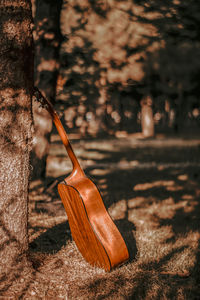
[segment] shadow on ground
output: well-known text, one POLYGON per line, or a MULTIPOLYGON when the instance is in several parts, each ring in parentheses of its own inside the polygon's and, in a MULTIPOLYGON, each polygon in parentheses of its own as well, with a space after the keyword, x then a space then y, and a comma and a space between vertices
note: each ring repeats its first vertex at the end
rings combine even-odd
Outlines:
MULTIPOLYGON (((80 299, 87 299, 82 295, 87 295, 91 299, 96 296, 97 290, 102 299, 113 299, 123 294, 126 299, 144 299, 148 297, 174 299, 182 294, 182 299, 197 299, 199 284, 198 274, 200 270, 198 260, 199 256, 200 226, 200 219, 199 215, 200 207, 200 190, 199 186, 200 170, 200 150, 199 143, 188 146, 186 140, 181 143, 170 145, 153 145, 152 140, 138 146, 133 143, 129 145, 122 142, 110 146, 103 143, 91 144, 91 148, 88 141, 81 151, 80 145, 75 143, 75 150, 79 149, 79 157, 85 168, 86 174, 93 179, 100 189, 106 208, 125 239, 131 258, 128 264, 102 277, 92 278, 87 282, 81 279, 76 293, 71 286, 71 295, 80 295, 80 299)), ((33 240, 30 246, 33 251, 52 253, 58 253, 71 239, 70 232, 67 221, 63 221, 48 229, 33 240)), ((51 199, 50 203, 60 203, 60 210, 65 214, 57 194, 55 185, 50 193, 56 197, 51 199)), ((50 186, 56 179, 52 177, 48 179, 50 186)), ((48 216, 56 218, 56 210, 52 215, 52 209, 48 216)), ((34 207, 32 212, 39 213, 39 205, 36 212, 34 207)), ((48 215, 48 208, 44 213, 48 215)))

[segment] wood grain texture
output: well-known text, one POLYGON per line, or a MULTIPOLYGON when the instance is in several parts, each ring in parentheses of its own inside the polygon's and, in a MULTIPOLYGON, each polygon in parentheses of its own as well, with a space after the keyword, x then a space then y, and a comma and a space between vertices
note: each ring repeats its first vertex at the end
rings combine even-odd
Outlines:
POLYGON ((73 238, 79 250, 83 256, 91 265, 100 267, 109 272, 114 267, 128 260, 129 254, 125 243, 120 233, 108 213, 105 207, 100 194, 95 185, 91 180, 86 177, 84 177, 73 183, 73 186, 62 183, 58 184, 58 190, 67 214, 72 235, 73 238))
POLYGON ((80 195, 73 187, 62 184, 59 184, 58 187, 59 193, 64 205, 65 209, 67 213, 69 223, 72 236, 81 254, 82 254, 86 261, 95 266, 102 268, 102 267, 108 271, 112 268, 107 254, 103 246, 99 240, 96 236, 93 230, 89 221, 85 207, 80 195))

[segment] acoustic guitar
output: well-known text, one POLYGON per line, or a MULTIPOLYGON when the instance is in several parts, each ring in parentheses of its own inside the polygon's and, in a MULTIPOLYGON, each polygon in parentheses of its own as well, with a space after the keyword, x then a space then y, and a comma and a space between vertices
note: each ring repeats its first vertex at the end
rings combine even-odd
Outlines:
POLYGON ((35 88, 35 98, 47 109, 51 116, 72 163, 72 171, 70 175, 64 179, 64 181, 58 184, 58 191, 67 214, 72 237, 84 259, 93 266, 99 267, 109 271, 116 266, 121 264, 129 259, 129 254, 126 244, 119 231, 112 220, 105 207, 99 191, 96 186, 85 174, 81 167, 69 141, 68 137, 56 112, 49 101, 45 98, 37 88, 35 88))

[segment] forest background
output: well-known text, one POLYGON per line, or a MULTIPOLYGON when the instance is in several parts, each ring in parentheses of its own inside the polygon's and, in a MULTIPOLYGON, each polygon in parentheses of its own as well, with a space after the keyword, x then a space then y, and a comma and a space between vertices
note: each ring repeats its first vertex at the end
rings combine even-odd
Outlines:
MULTIPOLYGON (((36 1, 34 10, 36 29, 35 33, 36 47, 36 83, 56 105, 63 113, 63 119, 70 131, 94 136, 104 133, 114 134, 118 131, 137 132, 141 129, 139 125, 142 118, 141 106, 150 106, 153 111, 153 120, 157 130, 170 127, 176 131, 181 130, 185 127, 195 125, 199 122, 199 88, 198 79, 200 63, 199 54, 199 13, 198 4, 194 1, 189 4, 185 1, 150 1, 110 1, 57 1, 55 5, 48 1, 36 1)), ((145 135, 154 135, 153 128, 152 130, 145 135)))
MULTIPOLYGON (((56 106, 62 114, 62 119, 68 128, 70 133, 77 133, 83 137, 109 135, 125 137, 127 133, 134 133, 142 131, 142 137, 149 137, 154 136, 155 132, 163 132, 177 133, 184 130, 198 130, 199 122, 199 86, 198 82, 200 62, 199 39, 199 13, 198 4, 194 1, 189 4, 185 1, 167 1, 163 5, 162 1, 107 1, 64 1, 60 0, 55 3, 51 1, 33 1, 33 12, 35 23, 34 37, 35 41, 35 83, 41 90, 56 106)), ((49 140, 51 129, 51 120, 47 113, 35 110, 35 126, 36 130, 35 147, 33 162, 36 167, 32 177, 44 175, 45 165, 49 147, 49 140)))
MULTIPOLYGON (((199 299, 199 251, 200 247, 199 190, 200 143, 199 134, 200 111, 199 94, 200 47, 199 38, 200 9, 197 1, 168 1, 154 0, 150 1, 86 0, 53 1, 49 0, 32 0, 34 23, 33 31, 35 46, 35 84, 53 104, 59 113, 71 140, 76 153, 87 174, 93 177, 100 188, 105 205, 124 238, 130 253, 130 259, 128 263, 108 273, 90 266, 84 261, 71 238, 67 217, 57 193, 57 184, 72 169, 50 117, 46 111, 33 102, 33 112, 35 129, 32 156, 32 173, 29 195, 29 256, 33 269, 26 277, 16 269, 16 280, 10 275, 2 277, 2 293, 26 299, 199 299), (9 290, 13 282, 17 282, 15 290, 9 290)), ((17 258, 16 267, 24 262, 17 258)), ((2 247, 10 245, 5 241, 2 247)))

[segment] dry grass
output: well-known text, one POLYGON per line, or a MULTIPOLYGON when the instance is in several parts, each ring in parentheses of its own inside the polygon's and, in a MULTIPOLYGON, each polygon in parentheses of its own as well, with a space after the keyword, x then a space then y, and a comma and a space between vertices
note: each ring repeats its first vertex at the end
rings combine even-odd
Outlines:
MULTIPOLYGON (((101 189, 105 204, 119 229, 124 237, 130 252, 131 260, 126 264, 108 273, 90 266, 84 261, 71 238, 65 212, 59 199, 56 189, 55 179, 49 177, 46 182, 32 182, 30 194, 30 226, 29 230, 30 240, 30 255, 34 268, 32 279, 23 293, 21 298, 28 299, 160 299, 200 299, 200 266, 199 262, 200 254, 200 188, 199 184, 200 172, 200 140, 175 140, 168 143, 164 140, 139 141, 134 139, 126 140, 121 139, 106 141, 86 142, 80 146, 78 142, 73 144, 88 174, 94 178, 101 189), (133 165, 132 161, 138 162, 133 165)), ((50 173, 58 174, 60 166, 56 161, 58 151, 62 157, 62 150, 56 142, 52 147, 49 162, 54 160, 55 169, 49 168, 50 173)), ((66 162, 65 169, 69 168, 66 162)), ((64 162, 64 157, 60 160, 64 162)))

